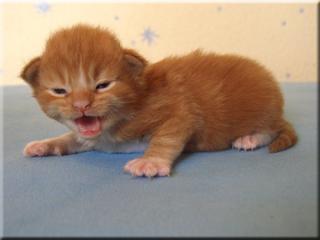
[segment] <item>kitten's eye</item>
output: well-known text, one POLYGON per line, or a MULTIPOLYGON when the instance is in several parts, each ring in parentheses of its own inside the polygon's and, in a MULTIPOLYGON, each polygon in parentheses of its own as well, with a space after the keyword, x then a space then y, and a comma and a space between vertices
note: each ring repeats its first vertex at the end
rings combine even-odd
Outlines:
POLYGON ((101 83, 97 84, 96 89, 98 92, 102 92, 108 88, 112 83, 113 82, 103 82, 105 83, 101 83))
POLYGON ((107 88, 110 84, 110 82, 104 82, 106 83, 101 83, 96 86, 96 90, 103 89, 107 88))
POLYGON ((63 95, 67 94, 67 91, 65 89, 61 88, 55 88, 51 89, 53 93, 57 94, 58 95, 63 95))

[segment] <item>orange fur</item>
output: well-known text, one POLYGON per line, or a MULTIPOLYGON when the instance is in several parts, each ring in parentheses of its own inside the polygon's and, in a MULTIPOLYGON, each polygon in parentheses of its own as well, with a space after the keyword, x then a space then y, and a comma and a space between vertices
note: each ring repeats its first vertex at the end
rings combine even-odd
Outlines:
MULTIPOLYGON (((74 138, 69 136, 70 146, 68 153, 91 149, 102 135, 107 135, 112 142, 120 143, 145 137, 149 139, 149 145, 142 157, 128 163, 124 170, 138 176, 169 175, 173 163, 182 151, 214 151, 230 148, 237 139, 246 136, 250 139, 259 136, 255 141, 257 146, 263 145, 272 138, 273 140, 269 147, 270 152, 281 151, 295 144, 297 139, 294 129, 283 117, 283 99, 278 85, 269 71, 254 61, 240 56, 205 53, 198 50, 184 56, 166 58, 152 65, 134 50, 122 48, 116 37, 108 31, 83 25, 78 25, 71 28, 58 31, 48 41, 44 53, 30 62, 23 70, 20 76, 32 86, 34 94, 43 110, 48 116, 65 124, 73 130, 74 138), (92 122, 103 128, 92 137, 79 134, 74 121, 84 115, 91 116, 92 122), (68 92, 63 96, 51 94, 53 88, 63 88, 68 92), (101 79, 107 84, 114 83, 110 89, 102 90, 97 87, 101 79), (74 106, 80 102, 89 105, 80 111, 74 106), (84 142, 91 147, 83 148, 84 142), (265 140, 258 140, 265 136, 265 140)), ((63 135, 60 141, 66 141, 63 135)), ((49 151, 43 155, 53 153, 49 151)))

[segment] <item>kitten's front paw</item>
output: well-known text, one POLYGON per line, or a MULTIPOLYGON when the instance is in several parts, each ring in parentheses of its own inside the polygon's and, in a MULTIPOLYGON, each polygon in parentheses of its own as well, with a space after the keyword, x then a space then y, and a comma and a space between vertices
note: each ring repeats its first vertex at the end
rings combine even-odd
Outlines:
POLYGON ((133 175, 134 176, 144 176, 148 177, 161 176, 169 176, 171 168, 169 164, 160 159, 151 159, 142 157, 129 161, 124 167, 124 171, 133 175))
POLYGON ((56 147, 52 149, 48 141, 35 141, 28 143, 25 147, 23 151, 24 156, 31 157, 38 156, 57 155, 61 155, 61 152, 58 147, 56 147))

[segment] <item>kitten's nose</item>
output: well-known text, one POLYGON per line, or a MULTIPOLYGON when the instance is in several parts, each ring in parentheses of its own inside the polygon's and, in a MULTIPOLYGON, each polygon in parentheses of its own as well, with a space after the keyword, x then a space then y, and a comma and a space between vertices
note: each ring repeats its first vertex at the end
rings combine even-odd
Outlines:
POLYGON ((78 100, 73 102, 73 106, 77 109, 82 112, 88 109, 88 108, 90 104, 89 100, 78 100))

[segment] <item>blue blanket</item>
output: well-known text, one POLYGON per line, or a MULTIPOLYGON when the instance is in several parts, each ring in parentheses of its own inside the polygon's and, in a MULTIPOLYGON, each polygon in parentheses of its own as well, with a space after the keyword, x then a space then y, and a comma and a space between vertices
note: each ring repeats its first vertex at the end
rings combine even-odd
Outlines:
POLYGON ((127 161, 141 155, 137 153, 125 154, 111 154, 99 152, 89 152, 60 157, 30 158, 23 157, 22 150, 25 144, 33 140, 51 137, 66 132, 66 128, 45 116, 31 95, 30 89, 25 86, 3 88, 4 92, 4 236, 107 236, 111 237, 140 236, 230 236, 316 236, 317 230, 317 85, 313 83, 281 84, 286 100, 285 111, 287 119, 293 123, 299 135, 299 142, 294 148, 270 155, 265 147, 252 152, 241 152, 230 150, 220 152, 185 154, 178 163, 171 177, 157 178, 151 180, 147 178, 135 178, 122 172, 122 168, 127 161))

